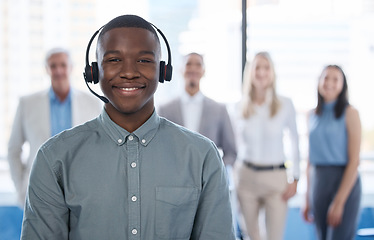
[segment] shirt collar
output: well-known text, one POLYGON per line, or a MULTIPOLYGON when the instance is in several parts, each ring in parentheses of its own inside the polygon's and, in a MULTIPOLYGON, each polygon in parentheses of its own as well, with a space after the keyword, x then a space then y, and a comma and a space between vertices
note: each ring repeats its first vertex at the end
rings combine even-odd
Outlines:
POLYGON ((66 99, 62 102, 61 102, 54 91, 52 87, 51 86, 48 93, 50 101, 53 102, 64 103, 70 101, 71 101, 71 94, 72 90, 70 89, 66 99))
POLYGON ((121 127, 111 120, 104 108, 99 118, 99 119, 103 125, 105 130, 113 141, 118 145, 123 145, 128 139, 130 135, 139 139, 140 145, 147 146, 149 142, 153 139, 159 127, 160 123, 160 119, 155 110, 149 119, 142 125, 132 133, 130 133, 126 130, 121 127))
POLYGON ((204 96, 201 92, 202 91, 197 92, 195 95, 191 96, 185 91, 183 91, 181 97, 182 102, 185 103, 192 103, 190 102, 198 103, 202 103, 204 96))

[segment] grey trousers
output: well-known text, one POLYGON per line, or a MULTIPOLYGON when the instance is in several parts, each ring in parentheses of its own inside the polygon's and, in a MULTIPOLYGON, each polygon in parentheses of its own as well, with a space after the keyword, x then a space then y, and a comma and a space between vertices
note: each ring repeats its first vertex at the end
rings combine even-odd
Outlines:
POLYGON ((351 240, 355 239, 356 231, 358 220, 361 196, 361 181, 359 176, 344 206, 344 211, 341 224, 335 228, 333 228, 327 225, 327 215, 329 207, 340 185, 344 173, 345 167, 341 166, 313 166, 311 174, 312 179, 311 194, 312 212, 314 216, 314 220, 316 225, 317 235, 319 240, 351 240))

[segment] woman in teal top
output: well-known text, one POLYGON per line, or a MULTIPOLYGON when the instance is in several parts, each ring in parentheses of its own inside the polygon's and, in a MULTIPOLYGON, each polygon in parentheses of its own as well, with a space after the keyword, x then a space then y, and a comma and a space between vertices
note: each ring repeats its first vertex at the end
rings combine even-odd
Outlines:
POLYGON ((306 199, 306 203, 303 212, 305 220, 309 222, 314 221, 316 225, 318 238, 322 240, 350 240, 354 239, 357 225, 357 220, 361 196, 361 185, 358 173, 359 157, 361 138, 361 125, 358 111, 349 104, 347 94, 347 83, 345 75, 341 68, 335 65, 329 65, 323 69, 318 85, 318 102, 317 106, 311 113, 308 120, 309 134, 309 158, 307 170, 308 179, 306 199))

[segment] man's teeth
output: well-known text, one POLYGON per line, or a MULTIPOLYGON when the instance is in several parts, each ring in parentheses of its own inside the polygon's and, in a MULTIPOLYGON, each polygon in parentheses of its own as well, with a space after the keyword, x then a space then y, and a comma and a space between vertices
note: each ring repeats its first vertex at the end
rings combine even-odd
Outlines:
POLYGON ((136 88, 120 88, 121 90, 128 91, 132 91, 138 89, 136 88))

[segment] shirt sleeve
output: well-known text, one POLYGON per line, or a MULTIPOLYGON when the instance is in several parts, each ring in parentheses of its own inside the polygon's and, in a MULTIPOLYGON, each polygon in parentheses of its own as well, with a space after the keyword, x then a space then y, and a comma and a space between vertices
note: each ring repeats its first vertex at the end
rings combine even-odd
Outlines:
POLYGON ((203 176, 202 189, 197 210, 191 237, 192 240, 204 239, 209 240, 235 240, 233 228, 231 209, 229 198, 229 193, 228 182, 224 166, 217 149, 214 146, 208 153, 206 157, 203 172, 203 176))
POLYGON ((297 128, 296 117, 296 112, 293 104, 291 100, 289 98, 289 104, 288 125, 291 144, 292 150, 291 154, 292 160, 292 170, 293 178, 299 179, 300 175, 300 162, 299 141, 299 137, 297 128))
POLYGON ((63 191, 60 185, 62 180, 57 178, 57 176, 63 176, 59 171, 58 166, 52 168, 49 163, 44 151, 46 149, 40 149, 35 160, 31 171, 25 206, 21 237, 22 240, 30 239, 46 239, 63 240, 68 239, 68 230, 69 212, 64 202, 63 191))

